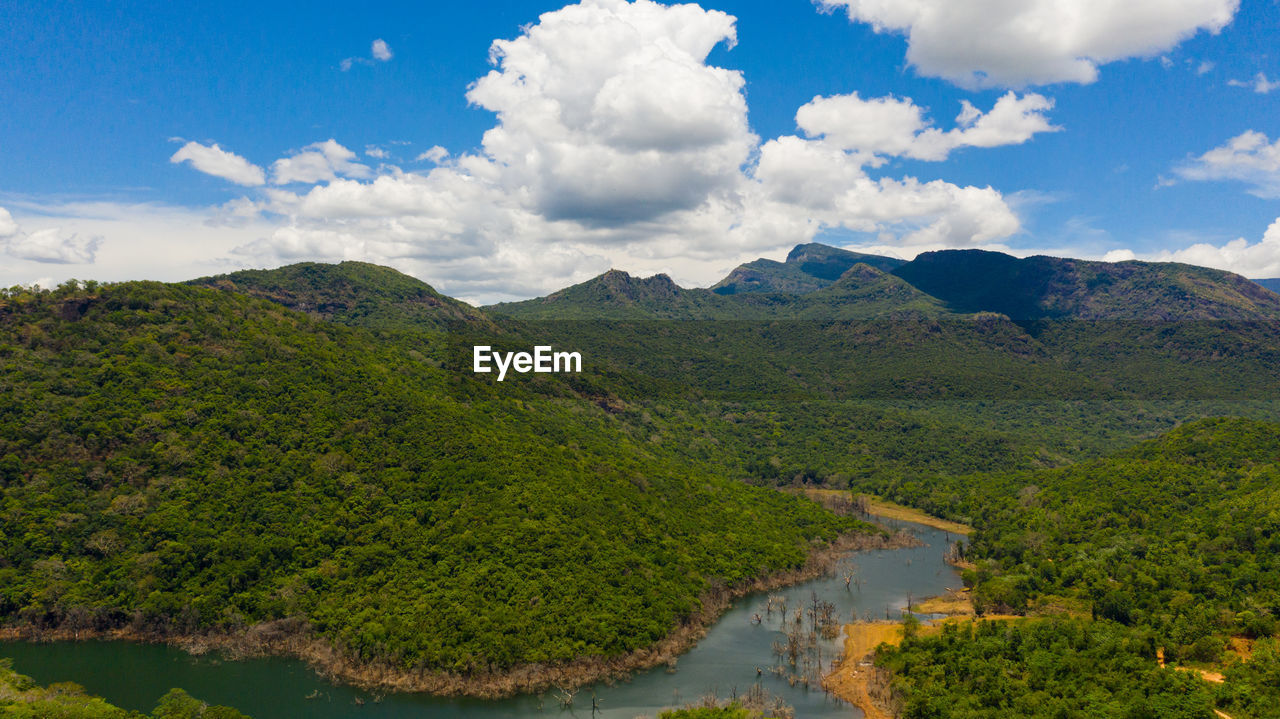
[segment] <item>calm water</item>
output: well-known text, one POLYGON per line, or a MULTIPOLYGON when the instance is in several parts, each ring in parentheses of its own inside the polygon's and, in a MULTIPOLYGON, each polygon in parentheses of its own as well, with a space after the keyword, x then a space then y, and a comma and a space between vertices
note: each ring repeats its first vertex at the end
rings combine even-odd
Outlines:
MULTIPOLYGON (((0 656, 13 657, 15 669, 43 684, 70 680, 124 708, 148 712, 168 689, 179 686, 206 702, 232 706, 256 719, 367 717, 374 719, 408 718, 479 719, 538 716, 591 717, 593 695, 603 719, 630 719, 653 716, 662 709, 685 704, 713 692, 722 697, 745 692, 756 682, 791 706, 802 719, 836 717, 855 719, 861 712, 815 688, 793 685, 766 671, 781 662, 772 652, 773 642, 783 637, 776 614, 758 625, 751 620, 754 614, 766 617, 766 595, 746 597, 724 615, 696 647, 680 658, 674 671, 664 667, 635 674, 629 681, 583 688, 577 694, 572 709, 563 709, 553 693, 494 701, 445 699, 416 694, 381 695, 327 683, 300 661, 281 659, 223 661, 214 656, 195 657, 165 646, 118 642, 0 643, 0 656)), ((925 545, 918 548, 861 552, 848 555, 862 583, 847 590, 842 576, 821 578, 773 593, 786 596, 789 611, 810 601, 812 591, 836 605, 842 622, 854 617, 897 618, 910 593, 915 598, 938 594, 960 584, 956 572, 942 561, 948 537, 944 532, 913 524, 898 524, 917 534, 925 545)), ((825 643, 822 650, 823 671, 839 651, 839 641, 825 643)))

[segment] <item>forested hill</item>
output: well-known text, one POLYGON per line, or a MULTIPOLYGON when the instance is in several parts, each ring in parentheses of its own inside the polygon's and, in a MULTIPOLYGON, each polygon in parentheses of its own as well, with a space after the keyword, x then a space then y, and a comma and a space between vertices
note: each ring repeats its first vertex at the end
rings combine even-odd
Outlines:
POLYGON ((442 330, 462 324, 492 327, 492 323, 478 310, 464 303, 439 293, 426 283, 390 268, 361 262, 346 261, 337 264, 301 263, 270 270, 244 270, 222 275, 191 280, 188 284, 223 289, 269 300, 293 309, 347 325, 386 329, 419 329, 442 330))
POLYGON ((948 717, 992 717, 992 706, 1026 706, 1025 716, 1060 716, 1069 706, 1088 715, 1129 716, 1121 707, 1167 707, 1157 716, 1207 717, 1214 705, 1237 719, 1275 717, 1280 695, 1280 475, 1280 423, 1221 418, 1195 422, 1111 456, 1056 470, 936 478, 930 482, 891 482, 861 487, 954 516, 963 515, 978 527, 967 555, 977 565, 966 573, 979 612, 1082 615, 1093 619, 1067 623, 1041 620, 1024 626, 948 633, 941 638, 925 638, 883 656, 880 663, 896 672, 911 715, 927 715, 927 706, 946 707, 948 717), (1157 648, 1169 663, 1224 672, 1227 681, 1212 691, 1206 685, 1156 671, 1157 648), (946 668, 965 665, 964 677, 946 672, 946 668))
POLYGON ((853 252, 816 243, 797 245, 788 255, 783 263, 762 258, 740 266, 711 288, 715 293, 727 295, 758 292, 790 294, 802 294, 829 286, 856 264, 863 264, 885 272, 891 271, 906 262, 899 259, 853 252))
POLYGON ((696 460, 703 438, 663 447, 647 429, 590 402, 552 399, 573 394, 565 385, 530 403, 535 386, 499 388, 440 369, 441 355, 418 336, 345 327, 245 295, 193 286, 137 282, 6 293, 0 300, 0 612, 4 624, 43 631, 123 628, 141 636, 229 631, 277 619, 331 643, 351 659, 476 676, 519 665, 612 655, 651 645, 696 610, 703 592, 801 564, 810 548, 863 525, 831 515, 810 501, 729 480, 718 467, 696 460))

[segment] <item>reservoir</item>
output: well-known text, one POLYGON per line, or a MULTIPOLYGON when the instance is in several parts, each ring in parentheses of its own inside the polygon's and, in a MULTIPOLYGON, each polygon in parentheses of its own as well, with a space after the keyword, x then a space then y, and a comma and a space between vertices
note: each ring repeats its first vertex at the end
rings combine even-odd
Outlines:
MULTIPOLYGON (((957 572, 943 561, 951 533, 911 523, 884 521, 885 525, 910 531, 923 542, 919 547, 857 552, 847 555, 834 575, 739 600, 674 667, 663 666, 634 674, 629 680, 583 687, 575 693, 571 707, 562 706, 558 691, 494 701, 435 697, 418 694, 382 694, 328 683, 299 660, 272 658, 225 661, 212 654, 196 657, 169 646, 106 641, 36 643, 0 642, 0 657, 12 657, 15 669, 42 684, 70 681, 122 708, 149 713, 167 690, 179 686, 203 701, 233 707, 255 719, 289 719, 302 716, 318 719, 365 717, 372 719, 490 719, 543 716, 624 719, 655 716, 661 710, 689 704, 711 693, 723 698, 746 693, 756 684, 795 709, 796 716, 806 719, 856 719, 862 712, 824 692, 817 683, 791 680, 803 671, 790 669, 781 675, 770 670, 786 663, 773 649, 785 637, 779 611, 768 611, 769 596, 785 598, 789 614, 818 600, 832 603, 842 624, 856 618, 898 618, 907 601, 940 594, 961 584, 957 572), (846 589, 845 575, 852 572, 855 578, 846 589)), ((840 653, 843 637, 821 642, 813 662, 825 673, 840 653)))

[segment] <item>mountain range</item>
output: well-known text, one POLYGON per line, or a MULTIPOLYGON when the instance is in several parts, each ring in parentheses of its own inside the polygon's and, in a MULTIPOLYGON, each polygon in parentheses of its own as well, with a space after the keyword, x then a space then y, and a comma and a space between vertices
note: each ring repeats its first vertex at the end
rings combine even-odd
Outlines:
POLYGON ((1173 321, 1216 319, 1247 320, 1280 319, 1280 296, 1258 283, 1228 272, 1177 263, 1118 262, 1110 263, 1037 256, 1020 259, 1002 253, 978 250, 949 250, 923 253, 910 261, 857 253, 818 244, 806 244, 795 247, 783 263, 761 259, 740 266, 709 289, 682 289, 664 274, 642 279, 616 270, 541 298, 489 306, 491 312, 526 319, 757 319, 780 318, 845 319, 901 316, 905 313, 936 316, 993 312, 1017 321, 1052 319, 1173 321))

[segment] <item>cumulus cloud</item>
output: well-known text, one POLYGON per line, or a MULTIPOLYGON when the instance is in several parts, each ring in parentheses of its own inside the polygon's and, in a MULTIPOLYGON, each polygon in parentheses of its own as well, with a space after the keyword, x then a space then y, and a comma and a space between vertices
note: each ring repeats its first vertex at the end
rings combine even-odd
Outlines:
POLYGON ((392 59, 393 54, 385 40, 380 38, 373 41, 371 47, 371 54, 373 58, 378 61, 385 62, 392 59))
POLYGON ((1097 79, 1099 65, 1131 57, 1149 57, 1167 51, 1200 30, 1216 33, 1229 23, 1237 10, 1239 0, 974 0, 960 3, 953 0, 818 0, 827 10, 844 9, 851 20, 870 24, 877 32, 898 32, 907 35, 907 61, 924 75, 943 78, 966 87, 1021 86, 1061 82, 1090 83, 1097 79))
POLYGON ((21 230, 7 209, 0 207, 0 245, 10 257, 42 263, 67 264, 93 264, 99 246, 102 241, 102 237, 82 238, 74 234, 66 237, 59 228, 45 228, 28 233, 21 230))
POLYGON ((669 212, 696 208, 712 193, 732 188, 757 141, 748 128, 742 73, 708 65, 705 58, 717 44, 736 42, 735 19, 727 14, 690 5, 665 6, 649 1, 591 0, 545 14, 518 39, 495 41, 490 54, 496 68, 475 83, 467 94, 468 101, 498 114, 498 125, 484 134, 483 147, 509 189, 528 188, 534 209, 550 219, 571 219, 591 224, 653 219, 669 212))
POLYGON ((1228 85, 1236 87, 1244 87, 1251 88, 1255 93, 1262 94, 1268 94, 1273 91, 1280 88, 1280 80, 1274 81, 1269 80, 1265 73, 1259 71, 1252 80, 1247 81, 1243 81, 1235 79, 1228 80, 1228 85))
POLYGON ((1214 245, 1210 243, 1198 243, 1182 249, 1141 255, 1126 249, 1111 251, 1103 258, 1107 261, 1118 261, 1136 259, 1159 261, 1179 262, 1222 269, 1253 278, 1269 278, 1280 277, 1280 218, 1268 227, 1260 241, 1252 243, 1242 237, 1221 245, 1214 245))
POLYGON ((1260 197, 1273 198, 1280 197, 1280 139, 1270 143, 1265 133, 1249 130, 1229 140, 1225 145, 1210 150, 1175 169, 1175 173, 1182 179, 1204 181, 1233 180, 1251 184, 1250 193, 1260 197))
POLYGON ((372 175, 369 167, 355 161, 357 154, 332 139, 326 141, 314 143, 305 147, 294 155, 275 161, 272 166, 272 183, 278 185, 297 183, 311 184, 335 180, 338 176, 366 178, 372 175))
POLYGON ((259 186, 265 184, 265 176, 262 169, 240 156, 222 149, 215 143, 209 147, 193 141, 188 142, 170 157, 170 162, 176 164, 187 162, 195 169, 203 173, 218 177, 243 186, 259 186))
POLYGON ((822 137, 845 150, 874 155, 897 156, 923 160, 942 160, 959 147, 990 147, 1024 143, 1038 133, 1060 130, 1043 114, 1054 106, 1052 101, 1038 94, 1030 94, 1020 97, 1010 91, 999 99, 989 112, 983 113, 966 100, 956 120, 957 127, 946 132, 931 126, 922 109, 909 98, 884 97, 864 100, 857 93, 828 97, 817 97, 799 109, 796 123, 811 137, 822 137))
POLYGON ((913 178, 872 180, 862 169, 866 158, 828 142, 788 136, 769 141, 762 148, 755 176, 759 183, 759 196, 753 199, 749 213, 772 215, 774 224, 783 218, 814 231, 821 228, 839 227, 857 232, 878 233, 894 229, 903 245, 946 242, 954 246, 974 246, 1018 232, 1019 220, 997 191, 990 188, 961 187, 941 181, 923 183, 913 178))

